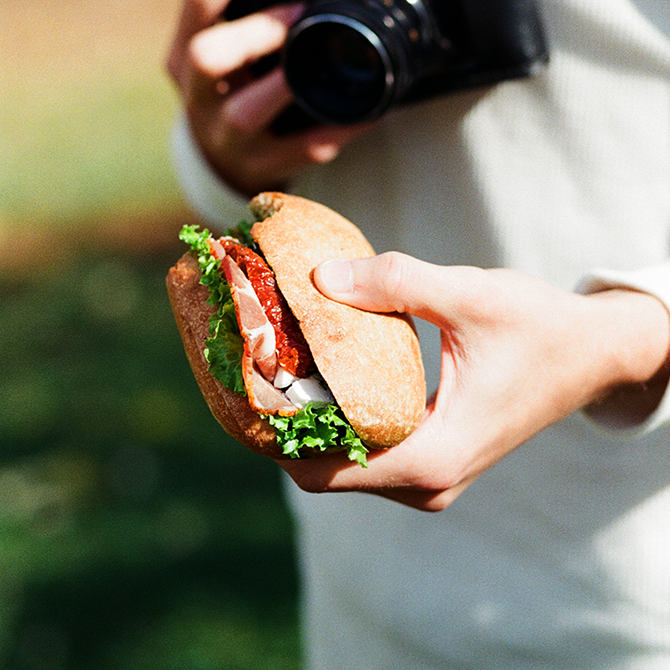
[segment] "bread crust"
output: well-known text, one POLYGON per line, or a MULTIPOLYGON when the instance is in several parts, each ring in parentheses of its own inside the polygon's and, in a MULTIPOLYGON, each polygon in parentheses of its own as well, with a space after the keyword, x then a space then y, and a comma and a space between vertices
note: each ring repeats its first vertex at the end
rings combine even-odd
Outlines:
POLYGON ((275 459, 286 459, 277 443, 275 430, 268 422, 252 410, 246 397, 240 396, 226 388, 208 371, 209 365, 204 354, 204 344, 209 335, 209 319, 215 310, 207 301, 209 289, 200 283, 201 274, 197 260, 189 251, 169 270, 166 280, 168 295, 188 360, 201 391, 213 415, 228 434, 253 451, 275 459))
POLYGON ((418 339, 410 318, 406 315, 369 313, 329 300, 313 284, 313 271, 324 260, 338 258, 360 258, 374 256, 374 251, 359 229, 344 217, 322 205, 300 197, 279 193, 262 193, 252 200, 250 209, 267 216, 252 227, 251 233, 275 273, 279 287, 298 321, 319 370, 348 420, 366 445, 372 448, 388 448, 404 440, 416 427, 425 409, 426 393, 424 373, 418 339))

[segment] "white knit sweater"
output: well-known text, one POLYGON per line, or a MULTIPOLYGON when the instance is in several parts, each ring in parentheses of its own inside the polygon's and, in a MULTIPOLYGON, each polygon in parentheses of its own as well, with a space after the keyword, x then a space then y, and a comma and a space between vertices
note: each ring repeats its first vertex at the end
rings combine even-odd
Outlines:
MULTIPOLYGON (((304 577, 304 621, 308 667, 313 670, 525 670, 664 670, 670 667, 670 405, 668 398, 640 431, 608 432, 577 414, 538 435, 484 475, 444 512, 430 516, 375 497, 356 494, 312 496, 289 486, 304 577)), ((567 289, 593 290, 619 284, 653 292, 670 307, 670 38, 670 6, 666 0, 544 0, 543 7, 551 48, 550 67, 534 78, 455 95, 392 112, 374 131, 348 147, 334 163, 309 172, 295 190, 335 208, 360 226, 378 250, 397 249, 439 264, 461 263, 519 268, 567 289)), ((182 126, 175 135, 179 169, 187 193, 211 226, 237 220, 243 204, 208 173, 182 126)), ((423 345, 430 382, 437 383, 438 342, 433 327, 421 326, 423 345)))

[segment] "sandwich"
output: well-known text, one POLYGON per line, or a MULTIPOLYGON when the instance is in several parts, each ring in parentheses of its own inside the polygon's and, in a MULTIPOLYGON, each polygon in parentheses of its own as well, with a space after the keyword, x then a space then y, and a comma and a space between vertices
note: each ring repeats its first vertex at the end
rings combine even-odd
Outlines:
POLYGON ((249 205, 253 224, 242 222, 219 239, 197 226, 184 226, 179 237, 191 247, 167 273, 168 294, 190 366, 212 414, 230 435, 255 452, 277 459, 306 457, 345 450, 350 460, 366 466, 369 449, 388 449, 403 441, 416 427, 424 411, 426 396, 424 374, 417 335, 410 317, 399 313, 370 313, 327 299, 313 284, 313 270, 326 259, 371 257, 375 252, 358 228, 345 218, 325 206, 296 196, 273 192, 258 194, 249 205))

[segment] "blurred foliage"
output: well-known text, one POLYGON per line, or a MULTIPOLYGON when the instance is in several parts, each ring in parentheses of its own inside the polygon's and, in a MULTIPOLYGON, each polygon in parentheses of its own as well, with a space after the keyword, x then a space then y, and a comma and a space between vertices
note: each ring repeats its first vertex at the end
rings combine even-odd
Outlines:
POLYGON ((184 209, 169 163, 168 140, 178 99, 163 69, 182 0, 69 0, 63 3, 13 0, 0 3, 0 338, 0 669, 7 670, 279 670, 299 668, 292 527, 280 494, 279 474, 274 464, 232 442, 212 418, 189 369, 166 296, 164 278, 170 264, 184 251, 175 238, 184 209))
POLYGON ((299 667, 296 616, 296 593, 291 524, 281 498, 279 474, 274 464, 230 441, 208 412, 187 363, 165 293, 164 276, 181 249, 157 252, 115 253, 89 245, 79 246, 65 263, 42 262, 35 271, 0 279, 0 643, 0 666, 5 670, 205 670, 294 669, 299 667))

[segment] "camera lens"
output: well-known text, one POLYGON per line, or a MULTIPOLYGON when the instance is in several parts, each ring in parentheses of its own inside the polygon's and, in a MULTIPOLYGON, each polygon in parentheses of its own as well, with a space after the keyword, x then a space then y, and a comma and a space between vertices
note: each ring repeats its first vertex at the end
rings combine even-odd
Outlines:
POLYGON ((324 15, 307 22, 291 41, 285 60, 285 67, 289 83, 301 103, 318 118, 337 123, 347 123, 370 117, 392 94, 394 76, 389 56, 378 38, 369 28, 350 18, 331 15, 324 15))
POLYGON ((331 123, 345 124, 376 118, 404 94, 412 78, 410 68, 415 47, 410 36, 418 34, 411 5, 406 5, 410 11, 390 11, 383 3, 335 0, 315 1, 303 17, 290 31, 284 54, 284 67, 288 82, 300 106, 319 120, 331 123))
POLYGON ((392 64, 385 48, 375 33, 357 20, 348 17, 326 14, 306 20, 292 36, 286 51, 285 68, 288 81, 300 104, 321 120, 337 123, 349 123, 374 116, 378 108, 385 105, 392 95, 394 77, 392 64))

